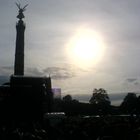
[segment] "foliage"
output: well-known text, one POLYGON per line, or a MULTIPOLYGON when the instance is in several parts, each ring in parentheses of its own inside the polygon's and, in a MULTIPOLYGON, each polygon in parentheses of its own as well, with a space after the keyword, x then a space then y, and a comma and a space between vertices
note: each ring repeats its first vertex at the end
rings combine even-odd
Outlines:
POLYGON ((92 105, 94 110, 93 111, 97 113, 95 114, 102 115, 110 114, 111 107, 110 103, 111 104, 109 97, 107 93, 107 91, 102 88, 98 89, 94 89, 93 91, 93 94, 90 100, 89 101, 91 105, 92 105))
POLYGON ((138 99, 135 93, 128 93, 125 97, 121 105, 120 106, 121 110, 125 113, 129 113, 129 114, 135 111, 137 108, 138 99))
POLYGON ((102 88, 98 89, 94 89, 93 91, 93 94, 90 100, 88 101, 92 104, 97 104, 95 105, 99 104, 97 105, 101 104, 105 104, 110 105, 111 102, 110 101, 109 97, 107 93, 107 91, 102 88))
POLYGON ((72 96, 71 95, 67 95, 63 97, 63 101, 67 102, 71 102, 72 100, 72 96))

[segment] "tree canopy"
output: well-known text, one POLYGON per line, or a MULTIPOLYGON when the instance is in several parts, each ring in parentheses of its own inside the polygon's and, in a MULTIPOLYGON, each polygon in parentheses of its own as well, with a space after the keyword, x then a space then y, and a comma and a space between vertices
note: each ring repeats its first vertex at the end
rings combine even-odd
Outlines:
POLYGON ((101 104, 105 104, 110 105, 111 102, 110 101, 109 97, 107 93, 107 91, 102 88, 98 89, 95 88, 93 91, 93 93, 91 99, 88 101, 92 104, 99 104, 97 105, 101 104))
POLYGON ((69 95, 67 95, 63 97, 63 101, 67 102, 71 102, 72 100, 72 96, 68 94, 69 95))
POLYGON ((135 109, 136 111, 138 99, 135 93, 128 93, 125 97, 121 105, 120 106, 121 110, 125 113, 132 113, 135 109))

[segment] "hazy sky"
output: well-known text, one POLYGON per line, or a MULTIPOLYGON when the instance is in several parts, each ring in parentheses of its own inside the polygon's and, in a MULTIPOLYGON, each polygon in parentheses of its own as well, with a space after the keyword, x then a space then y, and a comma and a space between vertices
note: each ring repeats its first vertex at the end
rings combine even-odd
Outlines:
MULTIPOLYGON (((29 5, 24 13, 26 26, 25 37, 25 74, 27 75, 44 76, 51 75, 53 80, 52 81, 53 87, 61 87, 63 95, 70 94, 74 96, 84 94, 84 96, 91 97, 93 88, 99 88, 101 87, 107 90, 109 94, 113 93, 128 92, 133 91, 140 92, 140 12, 140 0, 19 0, 23 6, 28 3, 29 5), (73 52, 69 52, 69 47, 74 47, 75 43, 70 44, 73 38, 78 36, 79 30, 82 36, 88 32, 95 33, 95 36, 99 36, 99 42, 102 42, 102 46, 100 50, 103 54, 99 53, 95 58, 88 61, 80 60, 75 56, 73 52)), ((0 71, 1 79, 5 78, 2 76, 13 74, 13 71, 15 48, 16 31, 15 26, 17 21, 16 17, 18 13, 18 10, 15 4, 15 0, 1 0, 0 3, 0 71)), ((114 100, 118 98, 114 96, 113 95, 114 100)), ((120 97, 119 93, 118 97, 120 97)))

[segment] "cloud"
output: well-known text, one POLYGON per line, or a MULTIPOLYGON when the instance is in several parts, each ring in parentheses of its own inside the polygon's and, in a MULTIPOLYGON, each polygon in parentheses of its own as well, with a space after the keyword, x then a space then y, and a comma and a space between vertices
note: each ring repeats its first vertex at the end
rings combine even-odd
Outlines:
POLYGON ((139 82, 135 82, 134 85, 139 85, 139 82))
POLYGON ((126 79, 127 82, 132 83, 137 81, 137 78, 130 78, 126 79))
MULTIPOLYGON (((86 70, 76 67, 75 65, 62 63, 59 67, 57 64, 53 66, 49 67, 47 67, 44 69, 39 68, 35 67, 29 67, 25 68, 24 73, 26 74, 24 75, 31 76, 46 76, 50 75, 52 79, 59 80, 63 80, 75 77, 76 75, 77 77, 80 72, 87 72, 86 70)), ((0 67, 0 75, 7 76, 12 75, 13 73, 14 67, 12 66, 4 66, 0 67)))
POLYGON ((44 68, 44 73, 50 74, 50 76, 53 77, 51 78, 56 80, 63 79, 68 79, 74 77, 75 77, 75 73, 67 68, 61 67, 49 67, 45 69, 44 68))
POLYGON ((126 82, 132 84, 136 86, 139 85, 139 79, 135 78, 130 78, 126 79, 126 82))
POLYGON ((3 75, 9 75, 13 74, 13 68, 14 70, 13 66, 1 66, 0 69, 0 74, 3 75))
POLYGON ((37 68, 28 68, 24 71, 27 73, 24 73, 30 76, 43 76, 45 74, 42 72, 37 68))
POLYGON ((44 68, 38 68, 36 67, 32 68, 34 67, 29 67, 25 69, 25 75, 38 76, 48 76, 50 75, 52 79, 57 80, 64 80, 72 78, 77 76, 82 73, 87 72, 87 71, 74 65, 66 63, 63 63, 59 64, 55 64, 52 66, 47 67, 43 69, 44 68))
POLYGON ((43 70, 43 73, 46 75, 47 74, 51 76, 53 78, 51 79, 59 80, 63 80, 72 78, 76 77, 85 72, 87 72, 87 70, 80 68, 75 65, 66 63, 60 63, 62 64, 57 64, 54 66, 48 67, 43 70))

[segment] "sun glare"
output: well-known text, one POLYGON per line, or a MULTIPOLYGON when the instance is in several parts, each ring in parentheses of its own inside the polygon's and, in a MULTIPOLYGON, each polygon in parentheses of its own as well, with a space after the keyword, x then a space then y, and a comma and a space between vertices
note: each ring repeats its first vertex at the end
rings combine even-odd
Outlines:
POLYGON ((104 47, 103 42, 100 36, 96 33, 88 29, 80 29, 71 39, 69 43, 68 44, 68 53, 70 57, 71 60, 78 64, 82 66, 89 66, 93 64, 97 63, 103 54, 104 50, 104 47))

